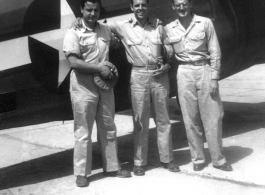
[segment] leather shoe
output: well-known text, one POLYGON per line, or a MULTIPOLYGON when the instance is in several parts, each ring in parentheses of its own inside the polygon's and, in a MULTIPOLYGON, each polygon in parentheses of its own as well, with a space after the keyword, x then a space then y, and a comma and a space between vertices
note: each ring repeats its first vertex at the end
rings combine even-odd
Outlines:
POLYGON ((144 166, 134 166, 133 173, 134 171, 134 175, 139 176, 141 176, 145 175, 145 171, 143 167, 144 166))
POLYGON ((106 172, 105 169, 103 173, 104 175, 104 176, 108 177, 112 177, 127 178, 132 177, 130 172, 126 170, 121 170, 121 169, 116 171, 106 172))
POLYGON ((220 166, 213 166, 214 168, 219 169, 223 171, 233 171, 233 170, 232 166, 226 163, 220 166))
POLYGON ((162 167, 163 167, 169 171, 172 172, 180 172, 179 166, 176 165, 178 164, 176 164, 172 161, 168 163, 165 163, 161 162, 162 167))
POLYGON ((193 170, 195 171, 199 171, 203 170, 205 166, 204 163, 201 163, 197 164, 193 164, 193 170))
POLYGON ((87 187, 89 184, 87 177, 85 176, 78 175, 76 179, 76 183, 77 187, 87 187))

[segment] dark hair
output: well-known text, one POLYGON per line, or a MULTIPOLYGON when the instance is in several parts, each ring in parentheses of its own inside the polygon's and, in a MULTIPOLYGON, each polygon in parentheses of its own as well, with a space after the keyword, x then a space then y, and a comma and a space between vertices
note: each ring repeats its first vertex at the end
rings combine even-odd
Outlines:
MULTIPOLYGON (((130 0, 131 5, 133 5, 133 0, 130 0)), ((147 4, 149 4, 149 0, 147 0, 147 4)))
POLYGON ((94 3, 98 3, 101 8, 101 0, 81 0, 81 2, 80 3, 82 8, 86 7, 85 6, 85 3, 88 2, 94 3))

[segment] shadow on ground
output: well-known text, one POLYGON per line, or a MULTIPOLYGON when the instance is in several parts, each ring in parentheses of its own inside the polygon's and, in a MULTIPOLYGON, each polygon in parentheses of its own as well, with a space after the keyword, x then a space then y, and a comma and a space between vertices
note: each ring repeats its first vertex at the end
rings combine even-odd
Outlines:
MULTIPOLYGON (((68 176, 73 174, 73 150, 68 150, 25 162, 0 169, 0 189, 4 189, 37 183, 63 177, 68 176)), ((224 124, 224 137, 228 137, 259 129, 265 127, 265 122, 264 118, 265 114, 265 103, 252 104, 242 103, 236 103, 224 102, 224 106, 226 111, 223 122, 224 124)), ((174 151, 175 161, 180 165, 184 165, 190 163, 190 154, 188 149, 182 150, 176 150, 188 146, 184 126, 182 120, 172 124, 173 149, 178 151, 174 151)), ((122 167, 127 169, 132 170, 133 166, 133 135, 130 134, 122 136, 118 138, 119 146, 119 157, 122 167)), ((149 139, 148 165, 147 170, 149 170, 160 166, 157 144, 157 136, 155 128, 151 129, 150 128, 149 139)), ((239 146, 224 147, 224 153, 226 156, 229 163, 233 164, 243 159, 252 154, 253 149, 239 146)), ((93 170, 102 168, 102 161, 97 143, 93 143, 93 170)), ((92 175, 90 180, 97 180, 103 178, 102 172, 92 175)), ((207 148, 206 155, 209 162, 210 160, 209 152, 207 148)))

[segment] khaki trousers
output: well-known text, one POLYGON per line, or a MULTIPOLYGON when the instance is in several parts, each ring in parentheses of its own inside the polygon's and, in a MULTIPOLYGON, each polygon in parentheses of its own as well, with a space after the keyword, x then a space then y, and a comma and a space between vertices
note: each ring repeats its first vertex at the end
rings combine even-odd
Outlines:
POLYGON ((186 65, 180 65, 178 69, 177 77, 178 87, 178 93, 185 126, 189 145, 191 153, 191 159, 194 164, 205 163, 203 132, 205 132, 205 136, 207 141, 213 165, 218 166, 225 164, 226 160, 222 153, 222 128, 223 108, 219 93, 219 92, 215 95, 210 95, 211 70, 209 65, 202 66, 186 65))
POLYGON ((115 107, 113 90, 106 91, 97 87, 94 83, 92 74, 82 74, 72 70, 70 81, 70 92, 71 98, 74 117, 74 133, 75 137, 74 156, 74 174, 86 176, 91 174, 92 158, 92 144, 91 135, 94 122, 96 120, 98 135, 98 142, 100 146, 103 162, 103 169, 107 171, 115 171, 119 169, 119 164, 117 156, 116 125, 115 127, 114 121, 115 107))
POLYGON ((168 104, 169 82, 167 74, 163 75, 158 78, 154 79, 153 76, 153 71, 149 70, 143 71, 138 71, 133 69, 131 75, 131 93, 133 114, 134 130, 134 165, 139 166, 143 166, 147 164, 148 144, 149 121, 150 117, 150 110, 152 105, 154 112, 154 117, 157 127, 157 141, 160 158, 160 162, 167 163, 173 160, 172 140, 171 131, 171 126, 168 111, 168 104))

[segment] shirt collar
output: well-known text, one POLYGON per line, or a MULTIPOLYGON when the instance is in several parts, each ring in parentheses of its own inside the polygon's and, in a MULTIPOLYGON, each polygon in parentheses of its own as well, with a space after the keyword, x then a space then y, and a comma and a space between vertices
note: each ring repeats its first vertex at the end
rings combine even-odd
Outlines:
MULTIPOLYGON (((192 13, 192 19, 191 23, 200 23, 201 22, 197 15, 192 13)), ((173 26, 173 28, 178 26, 181 25, 179 19, 177 19, 176 21, 175 19, 175 23, 174 21, 172 28, 173 26)))
MULTIPOLYGON (((152 18, 154 19, 150 19, 148 16, 148 20, 146 24, 146 25, 150 25, 155 28, 157 27, 159 23, 160 23, 158 19, 152 18)), ((140 26, 140 25, 136 18, 135 17, 131 17, 130 19, 129 17, 129 21, 133 26, 134 28, 137 24, 138 25, 140 26)))
MULTIPOLYGON (((83 18, 82 20, 82 24, 83 28, 82 28, 84 32, 89 31, 87 32, 92 32, 92 29, 88 28, 85 24, 83 18)), ((99 24, 97 21, 95 24, 95 29, 98 28, 99 28, 99 24)))

